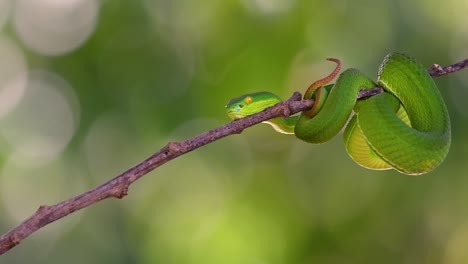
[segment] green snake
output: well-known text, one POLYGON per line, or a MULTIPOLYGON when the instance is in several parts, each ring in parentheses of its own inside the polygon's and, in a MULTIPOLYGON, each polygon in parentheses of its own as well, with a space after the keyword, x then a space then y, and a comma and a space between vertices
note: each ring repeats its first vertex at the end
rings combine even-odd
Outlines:
MULTIPOLYGON (((325 85, 337 76, 341 67, 339 59, 329 58, 338 65, 330 75, 311 84, 304 95, 304 99, 314 99, 313 107, 297 116, 285 118, 275 118, 267 121, 276 131, 286 134, 294 134, 298 138, 306 142, 318 144, 328 141, 338 134, 345 125, 343 137, 346 150, 354 161, 365 168, 377 170, 394 169, 401 173, 409 175, 418 175, 430 172, 440 165, 447 155, 450 147, 451 139, 450 121, 447 109, 438 89, 433 80, 424 67, 413 58, 404 54, 392 53, 387 55, 380 66, 376 83, 356 69, 348 69, 341 73, 335 84, 325 85), (386 92, 365 99, 357 100, 357 96, 360 90, 378 87, 382 87, 386 92)), ((228 116, 234 120, 257 113, 280 102, 281 98, 269 92, 258 92, 243 95, 230 100, 226 106, 228 116)))

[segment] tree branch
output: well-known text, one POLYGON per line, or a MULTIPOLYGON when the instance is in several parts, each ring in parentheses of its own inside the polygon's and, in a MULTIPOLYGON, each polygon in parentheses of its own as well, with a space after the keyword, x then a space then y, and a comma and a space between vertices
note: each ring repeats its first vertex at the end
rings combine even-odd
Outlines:
MULTIPOLYGON (((313 104, 313 100, 301 100, 301 94, 296 92, 286 101, 284 101, 257 114, 238 120, 232 122, 211 130, 189 139, 179 142, 171 142, 154 154, 121 174, 93 189, 64 201, 54 205, 41 205, 36 212, 27 219, 0 237, 0 253, 1 255, 17 245, 24 239, 39 229, 46 225, 64 217, 74 212, 89 206, 100 201, 111 197, 118 198, 122 198, 127 195, 129 186, 134 182, 151 171, 169 161, 212 142, 227 136, 235 134, 239 134, 245 129, 261 122, 277 117, 286 117, 311 108, 313 104)), ((445 75, 462 69, 468 67, 468 59, 445 67, 435 64, 427 70, 434 77, 445 75)), ((358 99, 369 97, 383 92, 383 89, 379 87, 362 91, 357 96, 358 99)))
POLYGON ((445 67, 442 67, 438 64, 434 64, 427 70, 429 74, 433 77, 438 77, 461 70, 468 67, 468 59, 465 59, 465 60, 449 65, 445 67))

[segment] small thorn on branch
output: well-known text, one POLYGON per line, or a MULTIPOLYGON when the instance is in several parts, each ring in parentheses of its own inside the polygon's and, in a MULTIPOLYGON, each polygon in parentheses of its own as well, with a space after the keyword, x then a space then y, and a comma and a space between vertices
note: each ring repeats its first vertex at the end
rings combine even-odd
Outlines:
POLYGON ((37 213, 40 214, 41 214, 49 210, 50 208, 50 206, 46 205, 42 205, 37 209, 37 213))
POLYGON ((117 199, 121 199, 125 197, 128 193, 129 183, 124 179, 121 183, 115 186, 110 193, 111 193, 111 196, 117 198, 117 199))
POLYGON ((301 93, 300 93, 296 91, 293 94, 287 101, 300 101, 302 97, 301 93))
POLYGON ((19 238, 17 234, 13 234, 10 238, 10 240, 13 245, 17 245, 20 244, 21 240, 21 238, 19 238))
POLYGON ((171 154, 177 154, 183 151, 180 150, 182 150, 180 144, 176 142, 170 142, 163 148, 171 154))

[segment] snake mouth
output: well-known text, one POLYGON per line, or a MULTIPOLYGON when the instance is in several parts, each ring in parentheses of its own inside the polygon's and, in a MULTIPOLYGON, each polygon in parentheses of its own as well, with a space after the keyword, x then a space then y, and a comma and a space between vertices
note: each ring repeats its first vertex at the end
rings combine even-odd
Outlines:
POLYGON ((228 112, 227 110, 227 114, 231 119, 235 120, 243 118, 244 116, 235 111, 229 110, 228 112))

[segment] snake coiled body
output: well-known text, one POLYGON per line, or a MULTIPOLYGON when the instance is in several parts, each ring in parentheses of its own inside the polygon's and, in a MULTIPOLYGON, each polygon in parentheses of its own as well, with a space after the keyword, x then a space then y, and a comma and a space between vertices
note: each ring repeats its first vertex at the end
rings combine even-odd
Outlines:
MULTIPOLYGON (((380 67, 376 83, 356 69, 346 69, 338 78, 334 85, 322 86, 338 74, 340 63, 337 59, 329 59, 338 63, 335 71, 327 77, 312 84, 305 94, 305 99, 314 98, 314 108, 301 113, 300 117, 278 118, 268 121, 278 132, 289 134, 294 133, 298 139, 311 143, 323 143, 335 137, 346 124, 343 136, 346 149, 353 160, 363 167, 376 170, 393 169, 408 175, 417 175, 429 172, 436 168, 446 157, 450 148, 451 136, 450 121, 447 109, 440 93, 433 80, 424 67, 413 58, 403 54, 393 53, 386 56, 380 67), (359 90, 373 88, 377 86, 382 87, 386 92, 366 99, 356 101, 359 90)), ((268 92, 260 92, 242 96, 231 100, 226 106, 229 117, 236 119, 256 113, 281 101, 278 96, 268 92)))

